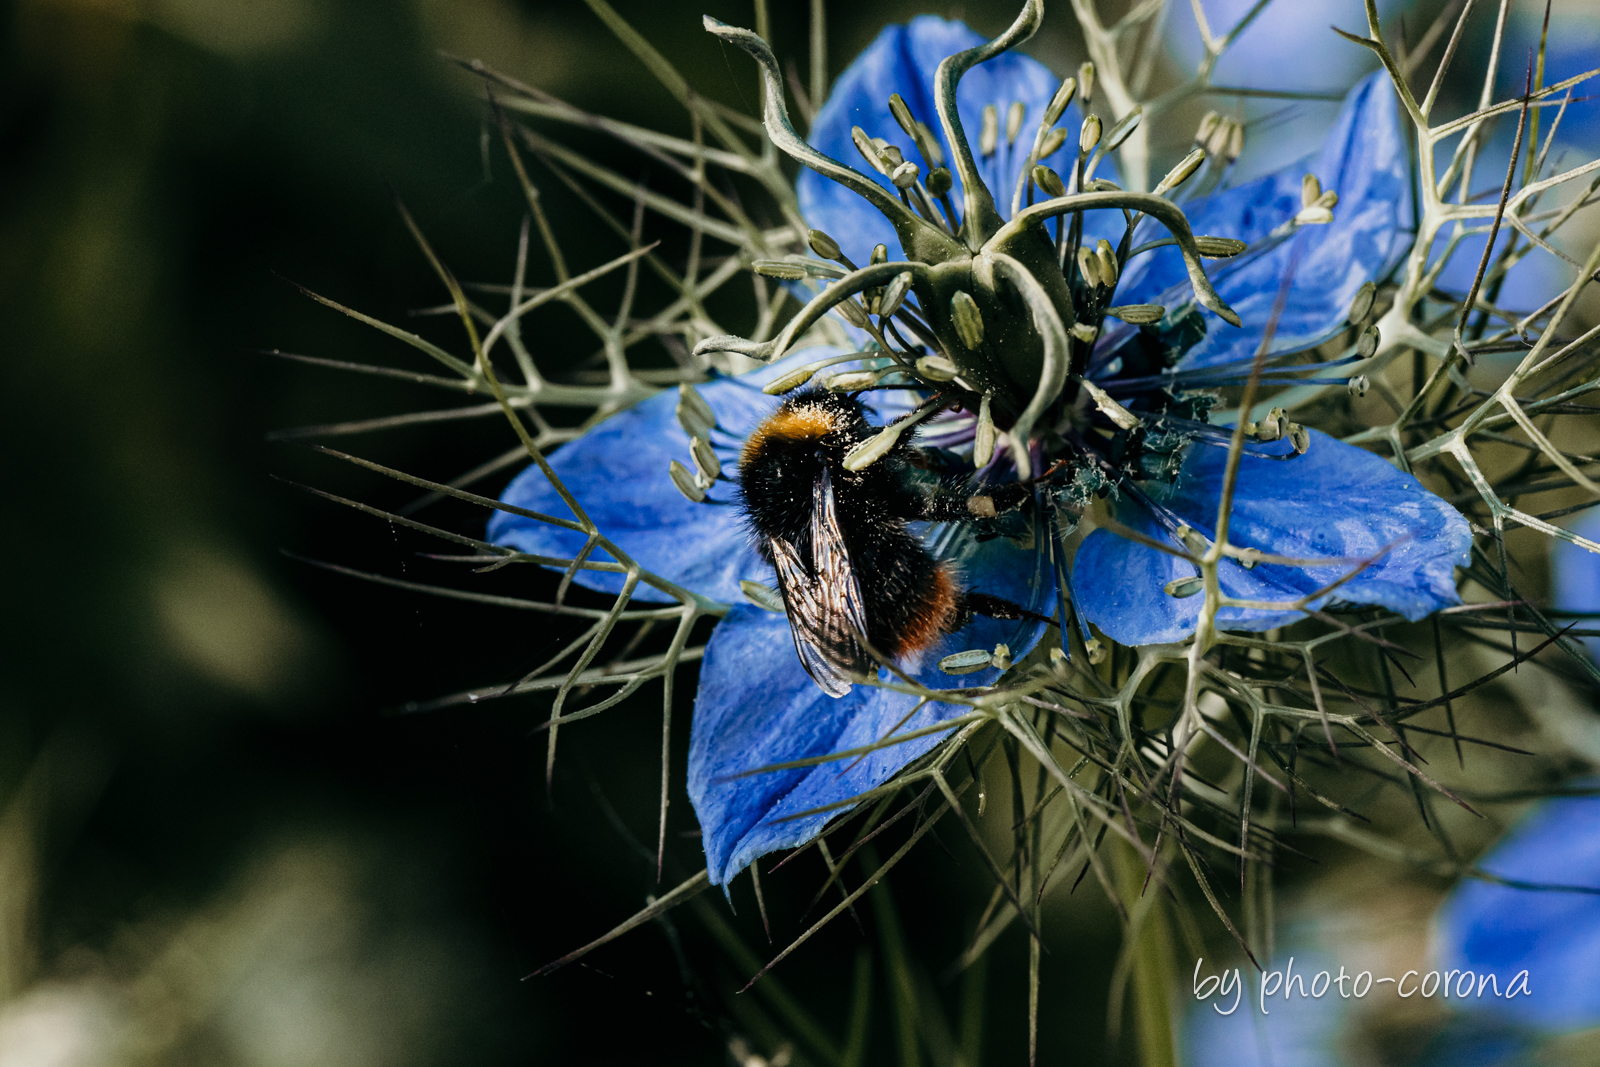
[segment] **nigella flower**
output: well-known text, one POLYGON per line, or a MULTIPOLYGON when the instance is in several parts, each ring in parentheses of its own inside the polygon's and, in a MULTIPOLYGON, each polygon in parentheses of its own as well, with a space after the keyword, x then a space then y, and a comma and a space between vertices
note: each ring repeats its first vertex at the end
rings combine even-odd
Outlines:
MULTIPOLYGON (((1551 546, 1552 602, 1558 610, 1592 615, 1576 623, 1580 628, 1594 630, 1599 621, 1593 615, 1600 612, 1600 556, 1572 542, 1557 540, 1551 546)), ((1572 527, 1572 532, 1591 541, 1600 541, 1600 512, 1591 511, 1582 514, 1572 527)), ((1588 637, 1582 639, 1592 655, 1600 660, 1600 638, 1588 637)))
MULTIPOLYGON (((1543 1032, 1573 1030, 1600 1025, 1600 797, 1582 795, 1547 799, 1536 804, 1476 865, 1499 881, 1463 880, 1440 909, 1437 926, 1440 969, 1494 974, 1502 986, 1523 970, 1528 971, 1528 995, 1457 998, 1456 1007, 1543 1032)), ((1561 611, 1585 614, 1600 612, 1600 557, 1567 541, 1555 541, 1551 553, 1553 603, 1561 611)), ((1600 514, 1583 513, 1572 531, 1591 540, 1600 535, 1600 514)), ((1600 649, 1600 641, 1585 639, 1592 653, 1600 649)), ((1579 620, 1579 625, 1590 629, 1590 620, 1579 620)), ((1600 784, 1592 779, 1579 787, 1600 784)))
MULTIPOLYGON (((1004 36, 987 43, 962 24, 926 17, 889 29, 842 75, 804 142, 789 125, 775 59, 756 35, 707 20, 710 30, 753 53, 768 78, 766 125, 777 145, 807 165, 797 189, 819 260, 757 264, 766 273, 828 282, 775 343, 716 338, 701 345, 777 361, 745 377, 715 379, 696 393, 659 396, 609 419, 553 456, 552 465, 594 520, 644 567, 729 608, 707 643, 695 705, 688 778, 713 883, 722 884, 761 854, 810 840, 840 809, 937 745, 960 708, 889 688, 857 685, 839 700, 825 695, 801 668, 784 616, 746 600, 740 582, 772 583, 727 484, 746 435, 779 403, 761 387, 805 380, 796 367, 853 356, 827 348, 787 354, 787 345, 835 306, 867 342, 847 383, 880 418, 920 421, 921 445, 971 471, 971 486, 1038 476, 1036 500, 994 528, 941 525, 924 531, 934 555, 956 564, 966 585, 1061 621, 1091 640, 1087 624, 1130 646, 1178 640, 1195 631, 1194 565, 1099 528, 1084 540, 1069 570, 1065 542, 1083 512, 1104 499, 1118 523, 1184 551, 1212 535, 1231 430, 1209 424, 1210 388, 1242 380, 1263 344, 1274 358, 1330 339, 1370 310, 1370 286, 1408 245, 1409 159, 1389 90, 1372 80, 1354 89, 1320 159, 1301 167, 1194 200, 1181 212, 1172 198, 1187 179, 1217 190, 1237 152, 1238 130, 1219 118, 1156 195, 1121 192, 1101 157, 1134 128, 1139 115, 1077 119, 1067 106, 1075 94, 1093 107, 1091 68, 1066 85, 1012 48, 1038 24, 1034 2, 1004 36), (1227 256, 1208 278, 1200 256, 1227 256), (844 166, 841 158, 865 158, 868 174, 844 166)), ((1452 567, 1465 561, 1470 534, 1461 515, 1381 458, 1272 415, 1249 434, 1233 504, 1230 542, 1264 555, 1327 561, 1298 567, 1244 559, 1220 564, 1224 594, 1283 607, 1223 607, 1219 626, 1262 631, 1304 617, 1290 605, 1369 561, 1336 597, 1417 617, 1456 601, 1452 567)), ((898 667, 930 690, 987 685, 1038 642, 1045 625, 979 617, 898 667), (1004 646, 988 669, 956 677, 939 668, 945 655, 1004 646)), ((583 549, 582 536, 500 512, 490 523, 490 539, 534 553, 570 557, 583 549)), ((515 479, 503 499, 532 511, 561 513, 557 496, 538 470, 515 479)), ((615 593, 621 576, 580 569, 578 583, 615 593)))
POLYGON ((1439 912, 1437 930, 1440 972, 1495 974, 1496 997, 1484 982, 1483 993, 1451 1000, 1455 1007, 1546 1031, 1568 1031, 1600 1026, 1600 796, 1574 796, 1542 800, 1476 865, 1496 881, 1465 879, 1452 893, 1439 912), (1527 971, 1525 987, 1515 985, 1518 973, 1527 971))

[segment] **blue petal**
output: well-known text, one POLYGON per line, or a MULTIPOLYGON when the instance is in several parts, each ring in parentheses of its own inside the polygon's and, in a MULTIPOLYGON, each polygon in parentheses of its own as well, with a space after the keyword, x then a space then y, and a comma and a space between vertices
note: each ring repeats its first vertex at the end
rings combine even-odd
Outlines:
MULTIPOLYGON (((850 799, 885 782, 912 760, 931 750, 948 734, 943 732, 875 751, 864 758, 850 757, 812 767, 732 777, 761 767, 874 744, 890 734, 918 729, 966 712, 964 707, 933 703, 895 729, 916 704, 914 697, 858 684, 843 698, 830 698, 806 675, 795 654, 786 618, 739 603, 716 628, 706 649, 696 699, 689 756, 688 789, 701 826, 708 867, 714 884, 724 884, 755 859, 775 850, 805 844, 842 812, 838 809, 789 820, 799 812, 850 799)), ((1055 605, 1040 553, 999 537, 961 553, 963 584, 1050 613, 1055 605)), ((938 670, 938 659, 952 652, 1007 642, 1018 660, 1037 642, 1044 625, 981 618, 924 653, 908 672, 929 687, 948 688, 989 684, 1001 673, 993 669, 955 677, 938 670)))
POLYGON ((1318 998, 1303 994, 1307 985, 1314 986, 1319 972, 1328 971, 1331 978, 1335 960, 1322 951, 1301 947, 1282 954, 1268 966, 1268 973, 1279 972, 1277 992, 1265 998, 1259 997, 1261 975, 1241 973, 1244 990, 1236 996, 1233 986, 1225 997, 1209 979, 1222 970, 1206 962, 1198 979, 1202 987, 1213 990, 1207 998, 1191 1005, 1184 1029, 1185 1062, 1195 1067, 1338 1067, 1345 1062, 1337 1051, 1343 1026, 1350 1013, 1348 1003, 1333 989, 1318 998), (1300 981, 1291 981, 1292 994, 1282 989, 1282 972, 1300 981), (1260 1013, 1264 998, 1266 1009, 1265 1018, 1260 1013))
MULTIPOLYGON (((853 125, 899 146, 903 154, 927 171, 931 169, 888 110, 888 99, 898 91, 916 118, 937 134, 948 167, 954 155, 942 132, 934 106, 934 74, 942 59, 987 41, 963 23, 924 14, 907 25, 891 25, 841 74, 810 130, 808 140, 818 150, 870 177, 894 193, 893 185, 862 159, 850 138, 853 125)), ((1010 51, 965 73, 957 92, 958 113, 980 171, 1002 216, 1009 216, 1017 178, 1026 160, 1040 116, 1061 81, 1040 63, 1023 54, 1010 51), (1003 130, 998 151, 987 161, 977 154, 984 106, 992 104, 998 109, 1003 130), (1027 107, 1022 130, 1013 147, 1006 147, 1003 126, 1012 101, 1020 101, 1027 107)), ((901 256, 899 239, 889 221, 857 194, 807 169, 796 182, 801 211, 809 225, 831 234, 855 263, 865 264, 875 243, 886 244, 892 260, 901 256)), ((1066 147, 1041 161, 1065 175, 1069 164, 1066 147)), ((1070 106, 1059 124, 1071 133, 1077 130, 1082 114, 1070 106)), ((1116 179, 1109 159, 1101 164, 1097 176, 1116 179)), ((962 187, 958 175, 950 199, 959 207, 962 187)))
MULTIPOLYGON (((1566 541, 1553 541, 1551 549, 1552 579, 1551 583, 1554 606, 1561 611, 1593 613, 1600 612, 1600 555, 1566 541)), ((1591 541, 1600 543, 1600 510, 1593 510, 1583 514, 1571 527, 1572 532, 1591 541)), ((1584 638, 1584 642, 1595 657, 1600 658, 1600 638, 1584 638)), ((1583 628, 1593 628, 1598 620, 1587 620, 1578 624, 1583 628)))
MULTIPOLYGON (((688 790, 702 829, 707 866, 714 884, 724 884, 760 855, 807 842, 840 812, 830 811, 783 822, 784 818, 820 805, 847 799, 882 783, 908 762, 937 745, 943 735, 932 735, 874 752, 857 762, 854 757, 813 767, 730 777, 765 766, 871 744, 888 734, 916 703, 915 698, 859 684, 841 699, 830 698, 806 675, 793 649, 787 619, 748 605, 736 605, 713 633, 705 654, 695 705, 689 756, 688 790)), ((948 705, 928 706, 901 729, 915 729, 959 713, 948 705)))
MULTIPOLYGON (((1184 206, 1194 233, 1257 242, 1300 211, 1302 176, 1309 171, 1340 197, 1331 225, 1303 227, 1296 237, 1261 255, 1207 263, 1215 289, 1243 320, 1243 328, 1232 328, 1206 310, 1207 334, 1181 361, 1184 367, 1202 367, 1252 357, 1263 339, 1284 275, 1297 256, 1289 299, 1274 333, 1271 353, 1293 352, 1326 341, 1344 327, 1349 306, 1361 284, 1386 277, 1410 247, 1414 229, 1410 151, 1388 76, 1379 71, 1352 89, 1318 159, 1302 161, 1268 175, 1184 206)), ((1173 303, 1189 296, 1181 257, 1170 247, 1136 258, 1117 297, 1118 303, 1173 303)), ((1140 230, 1140 241, 1157 235, 1148 225, 1140 230)))
MULTIPOLYGON (((676 489, 668 475, 671 459, 690 464, 689 439, 676 420, 677 392, 669 389, 611 417, 555 452, 549 464, 602 532, 645 569, 704 596, 731 603, 742 599, 738 581, 768 572, 747 536, 732 484, 720 481, 709 495, 722 504, 693 504, 676 489)), ((732 476, 743 439, 780 401, 761 392, 761 386, 797 365, 836 354, 832 348, 810 348, 739 377, 719 379, 697 388, 715 412, 722 430, 713 439, 726 473, 732 476)), ((585 536, 523 517, 497 511, 488 522, 487 540, 534 554, 570 558, 583 549, 585 536)), ((537 466, 529 466, 510 483, 501 498, 504 502, 557 517, 572 516, 537 466)), ((580 569, 574 581, 585 588, 614 593, 622 588, 625 575, 580 569)), ((647 602, 670 602, 673 598, 641 584, 634 596, 647 602)), ((607 555, 597 552, 595 560, 609 562, 607 555)))
MULTIPOLYGON (((1213 67, 1212 81, 1216 84, 1273 90, 1339 90, 1374 64, 1371 53, 1359 48, 1330 47, 1329 24, 1352 29, 1351 18, 1360 19, 1360 8, 1344 0, 1296 0, 1291 4, 1267 4, 1213 67)), ((1165 22, 1163 38, 1180 70, 1195 70, 1206 54, 1196 20, 1188 13, 1176 13, 1165 22)), ((1208 0, 1204 8, 1210 28, 1219 37, 1233 28, 1256 7, 1255 0, 1208 0)), ((1386 19, 1397 5, 1396 0, 1380 0, 1379 11, 1386 19)), ((1279 109, 1282 101, 1261 101, 1265 108, 1279 109)), ((1275 137, 1284 129, 1280 126, 1273 131, 1275 137)))
MULTIPOLYGON (((1495 973, 1502 994, 1498 1000, 1487 995, 1453 1003, 1470 1010, 1488 1010, 1522 1023, 1557 1031, 1600 1026, 1600 895, 1520 889, 1466 879, 1448 897, 1439 914, 1440 967, 1495 973), (1510 980, 1521 970, 1529 970, 1529 996, 1504 997, 1510 980)), ((1508 880, 1600 889, 1600 797, 1554 799, 1540 803, 1478 865, 1483 869, 1508 880)))
MULTIPOLYGON (((1469 561, 1470 529, 1465 519, 1451 506, 1376 455, 1313 431, 1307 454, 1284 462, 1245 456, 1239 472, 1228 536, 1233 544, 1284 557, 1366 559, 1396 540, 1399 545, 1336 591, 1331 600, 1385 607, 1413 620, 1458 601, 1452 569, 1469 561)), ((1073 565, 1084 612, 1104 633, 1123 644, 1138 645, 1179 640, 1192 632, 1204 597, 1173 598, 1163 591, 1167 582, 1196 573, 1189 563, 1100 529, 1087 536, 1073 565)), ((1343 576, 1352 566, 1343 562, 1305 568, 1260 563, 1251 571, 1225 560, 1219 572, 1225 595, 1269 601, 1292 601, 1343 576)), ((1188 525, 1208 535, 1213 533, 1227 450, 1192 443, 1178 481, 1161 501, 1188 525)), ((1300 612, 1223 608, 1218 622, 1227 629, 1266 630, 1304 618, 1300 612)), ((1128 499, 1117 506, 1116 520, 1157 540, 1170 540, 1144 508, 1128 499)))

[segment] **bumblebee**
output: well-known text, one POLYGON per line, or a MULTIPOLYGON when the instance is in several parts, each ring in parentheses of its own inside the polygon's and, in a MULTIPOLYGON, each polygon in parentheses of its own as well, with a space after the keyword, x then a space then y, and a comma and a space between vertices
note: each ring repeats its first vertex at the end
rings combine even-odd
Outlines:
POLYGON ((850 691, 851 677, 871 674, 875 662, 857 635, 881 655, 898 660, 929 648, 940 636, 961 630, 977 614, 999 619, 1051 621, 1005 599, 963 587, 955 567, 935 558, 908 526, 911 521, 990 523, 1031 498, 1031 483, 1011 483, 977 495, 930 470, 930 454, 903 439, 876 462, 856 472, 843 467, 847 452, 882 429, 867 422, 862 404, 851 395, 813 390, 791 396, 749 436, 741 455, 739 492, 744 513, 761 555, 774 567, 800 662, 823 691, 836 698, 850 691))

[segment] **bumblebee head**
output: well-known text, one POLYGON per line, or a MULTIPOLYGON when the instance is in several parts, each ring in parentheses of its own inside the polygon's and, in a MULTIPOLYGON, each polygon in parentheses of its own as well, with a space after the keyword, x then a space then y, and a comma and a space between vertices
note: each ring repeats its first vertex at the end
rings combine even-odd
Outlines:
POLYGON ((848 395, 820 390, 810 390, 790 397, 750 435, 744 448, 740 466, 747 467, 764 459, 807 460, 820 463, 852 446, 871 433, 872 428, 866 420, 861 403, 848 395))

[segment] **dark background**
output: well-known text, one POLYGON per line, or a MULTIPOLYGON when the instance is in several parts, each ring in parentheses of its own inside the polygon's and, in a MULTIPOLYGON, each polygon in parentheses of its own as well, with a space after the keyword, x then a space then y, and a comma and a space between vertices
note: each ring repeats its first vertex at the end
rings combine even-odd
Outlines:
MULTIPOLYGON (((156 1060, 262 1063, 720 1062, 735 970, 686 911, 683 952, 704 993, 688 991, 661 928, 651 926, 553 978, 519 979, 637 910, 654 879, 617 827, 654 844, 659 689, 565 737, 550 810, 543 789, 545 702, 407 717, 388 714, 405 701, 513 678, 560 635, 542 619, 379 588, 286 559, 282 551, 415 578, 427 543, 272 480, 281 476, 394 507, 411 494, 267 436, 270 430, 458 403, 411 387, 277 361, 261 348, 368 362, 407 362, 401 346, 301 296, 291 281, 459 348, 451 323, 408 320, 408 311, 447 300, 405 231, 391 197, 400 195, 461 278, 508 281, 524 204, 497 143, 485 159, 480 88, 435 50, 471 55, 595 111, 684 132, 682 111, 580 2, 35 3, 6 11, 0 176, 0 274, 6 339, 4 683, 0 683, 0 801, 9 800, 14 850, 3 994, 32 1012, 42 990, 111 990, 106 1019, 149 1037, 156 1060), (138 991, 155 976, 176 990, 153 1000, 138 991)), ((709 94, 732 104, 755 96, 746 57, 726 55, 698 26, 702 10, 747 24, 744 4, 621 1, 616 8, 709 94)), ((500 420, 334 440, 333 444, 424 476, 451 477, 512 443, 500 420)), ((779 973, 842 1039, 859 932, 838 923, 779 973)), ((929 852, 898 893, 936 968, 960 951, 955 928, 923 925, 962 884, 936 875, 949 859, 929 852)), ((548 209, 580 270, 625 249, 556 187, 548 209)), ((836 72, 884 23, 921 7, 886 4, 835 10, 829 33, 836 72)), ((779 937, 794 933, 818 871, 768 888, 779 937)), ((539 319, 538 351, 588 353, 593 343, 569 314, 539 319)), ((683 878, 699 855, 679 770, 671 847, 683 878)), ((1052 1002, 1080 996, 1088 1033, 1103 1030, 1091 974, 1059 979, 1052 1002)), ((804 5, 774 11, 779 48, 805 62, 804 5)), ((966 16, 982 29, 1003 26, 1009 4, 966 4, 966 16)), ((759 941, 752 900, 736 898, 739 928, 759 941)), ((577 142, 636 172, 639 162, 603 142, 577 142)), ((1046 51, 1071 56, 1062 11, 1046 51)), ((679 686, 682 754, 693 672, 679 686)), ((530 281, 549 282, 549 265, 535 253, 530 281)), ((1021 996, 1004 1028, 1021 1040, 1021 996)))
MULTIPOLYGON (((566 632, 526 613, 457 604, 363 583, 287 558, 283 552, 424 579, 433 544, 275 481, 275 475, 392 508, 410 492, 268 436, 271 430, 457 403, 407 386, 275 360, 263 348, 375 363, 397 361, 399 345, 301 296, 293 282, 461 349, 449 322, 407 318, 446 299, 398 218, 398 194, 461 278, 506 281, 524 206, 498 145, 488 144, 479 84, 436 53, 471 55, 589 109, 683 132, 678 106, 580 3, 503 0, 26 0, 0 8, 0 303, 4 342, 5 611, 0 612, 0 1002, 55 1022, 50 1034, 118 1048, 118 1062, 315 1063, 718 1062, 730 1033, 761 1029, 729 993, 746 978, 687 909, 671 929, 650 925, 552 978, 520 979, 640 908, 655 879, 628 836, 654 843, 659 689, 566 734, 548 807, 540 701, 410 716, 391 713, 404 702, 514 678, 566 632)), ((1045 972, 1044 1052, 1099 1060, 1116 925, 1102 903, 1081 893, 1058 915, 1045 972)), ((945 830, 947 848, 922 847, 895 881, 895 900, 931 974, 952 960, 988 894, 974 855, 945 830)), ((743 3, 616 0, 616 7, 705 93, 733 105, 755 100, 751 66, 700 31, 702 11, 748 25, 743 3)), ((449 478, 512 443, 501 421, 339 439, 333 444, 425 477, 449 478)), ((837 1041, 845 1030, 856 949, 876 947, 882 914, 864 908, 865 935, 843 919, 778 970, 837 1041)), ((888 21, 942 8, 989 32, 1006 24, 1012 3, 831 5, 830 52, 834 74, 888 21)), ((995 954, 986 1059, 1018 1063, 1024 1047, 1024 941, 1013 929, 995 954)), ((582 206, 545 180, 550 213, 579 270, 625 250, 582 206)), ((778 945, 798 931, 819 871, 807 869, 767 884, 778 945)), ((1057 3, 1033 53, 1063 71, 1082 58, 1066 3, 1057 3)), ((587 355, 594 345, 569 314, 538 319, 538 351, 587 355)), ((697 867, 698 847, 679 776, 669 846, 679 879, 697 867)), ((773 4, 778 52, 805 62, 805 5, 773 4)), ((735 926, 769 955, 746 881, 734 892, 735 926)), ((873 1059, 893 1049, 880 961, 873 1059)), ((607 143, 575 139, 626 173, 640 163, 607 143)), ((678 753, 686 740, 693 671, 680 681, 678 753)), ((549 282, 547 261, 535 254, 532 281, 549 282)), ((470 512, 435 513, 469 530, 470 512)), ((953 1013, 957 986, 938 986, 953 1013)))

